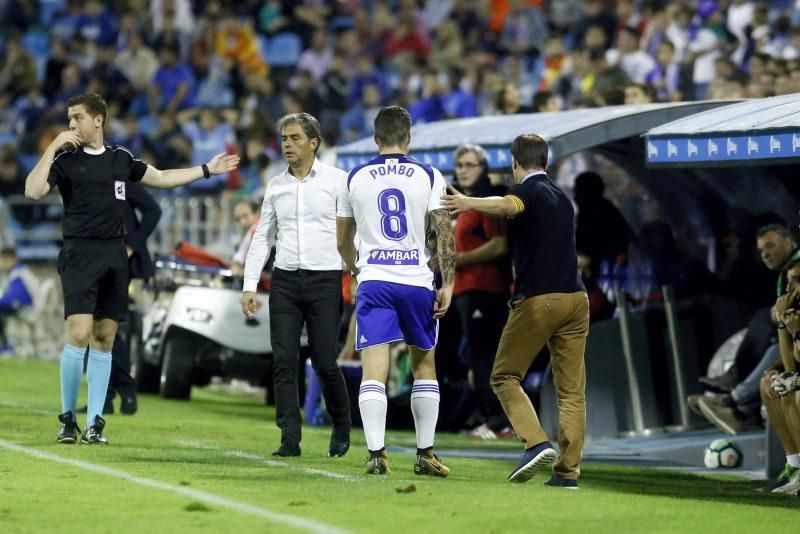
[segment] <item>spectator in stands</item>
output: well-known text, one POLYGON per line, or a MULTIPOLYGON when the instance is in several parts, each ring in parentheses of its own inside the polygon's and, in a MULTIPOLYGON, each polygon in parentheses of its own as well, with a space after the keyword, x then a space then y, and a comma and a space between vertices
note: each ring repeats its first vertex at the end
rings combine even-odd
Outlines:
POLYGON ((626 72, 618 65, 612 64, 608 62, 605 51, 598 49, 592 49, 589 53, 589 59, 591 63, 591 69, 594 81, 591 86, 590 91, 604 100, 606 105, 623 104, 624 98, 621 89, 629 82, 629 78, 626 72), (619 97, 612 97, 614 90, 620 93, 619 97), (615 102, 617 98, 620 102, 615 102))
POLYGON ((316 30, 313 35, 311 47, 305 50, 301 55, 297 64, 298 71, 305 71, 309 73, 315 83, 319 83, 323 78, 329 69, 333 59, 333 50, 328 41, 328 37, 325 30, 316 30))
POLYGON ((570 36, 572 41, 577 45, 583 44, 583 38, 588 28, 596 25, 601 27, 605 35, 605 39, 606 43, 611 43, 614 37, 617 23, 617 19, 615 14, 607 8, 601 0, 584 0, 583 5, 583 12, 581 17, 574 25, 571 30, 570 36))
MULTIPOLYGON (((182 112, 178 118, 183 134, 189 139, 192 148, 191 165, 200 165, 215 155, 229 150, 235 143, 231 126, 221 120, 218 111, 210 108, 203 108, 199 110, 193 109, 182 112)), ((218 193, 227 187, 228 173, 224 174, 216 175, 204 180, 198 181, 188 186, 189 190, 198 193, 218 193)))
POLYGON ((503 115, 508 115, 526 113, 530 113, 534 111, 529 105, 523 105, 520 101, 520 91, 516 84, 510 82, 506 82, 495 91, 493 103, 496 110, 503 115))
POLYGON ((663 101, 679 101, 682 96, 680 91, 681 85, 681 70, 680 65, 675 59, 675 45, 670 41, 665 39, 658 46, 656 58, 656 64, 652 71, 647 75, 647 83, 657 91, 658 100, 663 101))
POLYGON ((654 90, 650 86, 639 83, 630 83, 625 86, 624 93, 625 103, 626 105, 633 104, 648 104, 653 102, 655 97, 654 90))
POLYGON ((195 102, 195 78, 191 70, 184 62, 179 60, 178 49, 173 46, 164 46, 159 51, 160 66, 148 88, 149 92, 149 108, 151 114, 156 115, 160 111, 174 115, 177 111, 192 108, 195 102))
POLYGON ((539 6, 535 6, 521 0, 510 0, 508 13, 505 19, 499 42, 501 48, 508 53, 526 55, 539 52, 543 49, 548 32, 546 20, 539 6))
POLYGON ((435 70, 431 69, 424 73, 422 80, 422 86, 419 98, 409 106, 408 110, 414 123, 434 122, 445 118, 446 114, 444 96, 444 90, 438 74, 435 70))
POLYGON ((76 24, 77 33, 87 41, 99 45, 113 45, 116 40, 117 21, 112 13, 104 7, 103 3, 97 0, 90 0, 85 2, 83 12, 78 18, 76 24))
POLYGON ((301 108, 306 111, 315 115, 319 115, 322 110, 322 101, 317 91, 317 85, 314 81, 310 73, 306 71, 299 70, 294 79, 294 85, 293 89, 294 95, 299 101, 301 108))
POLYGON ((566 51, 563 39, 560 35, 551 35, 547 39, 543 53, 541 80, 539 90, 556 90, 557 81, 571 68, 569 57, 566 51))
POLYGON ((61 72, 61 86, 57 89, 55 94, 50 102, 50 108, 56 108, 65 105, 69 99, 86 91, 86 85, 82 79, 80 69, 75 62, 70 61, 61 72))
POLYGON ((19 36, 12 35, 6 40, 2 63, 0 61, 0 92, 8 93, 12 99, 27 93, 36 82, 36 67, 34 59, 31 54, 22 47, 19 36))
POLYGON ((588 171, 578 175, 575 180, 574 191, 574 200, 578 207, 578 211, 576 223, 576 246, 590 257, 592 266, 600 266, 603 260, 613 264, 618 255, 625 254, 632 236, 632 232, 624 217, 616 206, 604 197, 605 185, 601 177, 596 172, 588 171))
POLYGON ((639 35, 636 29, 626 26, 619 31, 617 43, 617 47, 608 51, 607 58, 610 64, 618 65, 628 76, 633 81, 640 84, 645 82, 649 73, 656 67, 656 61, 644 51, 638 48, 638 43, 639 35))
POLYGON ((13 351, 13 347, 9 346, 5 334, 5 319, 12 315, 23 314, 34 305, 34 296, 38 282, 28 267, 23 264, 17 256, 15 249, 11 248, 5 248, 0 253, 0 353, 8 353, 13 351))
MULTIPOLYGON (((508 313, 507 304, 511 279, 508 252, 506 220, 471 211, 458 214, 453 231, 456 245, 456 268, 454 292, 454 302, 460 319, 462 332, 465 339, 464 350, 471 377, 471 386, 477 398, 480 414, 485 422, 469 433, 473 437, 484 439, 511 438, 512 433, 509 423, 489 383, 495 353, 508 313)), ((456 180, 459 189, 468 197, 502 196, 506 190, 491 185, 488 174, 488 154, 479 145, 462 145, 456 149, 454 156, 456 180)))
POLYGON ((234 276, 241 278, 244 276, 244 265, 253 235, 258 226, 260 219, 260 207, 258 203, 252 200, 246 199, 241 199, 234 206, 234 218, 244 233, 230 264, 230 269, 234 276))
POLYGON ((339 130, 342 134, 342 142, 350 142, 361 138, 371 136, 374 132, 374 120, 381 106, 381 97, 379 88, 373 84, 369 84, 364 86, 363 90, 362 101, 351 108, 347 112, 342 115, 339 130))
POLYGON ((540 91, 535 94, 533 100, 533 112, 556 112, 560 110, 559 100, 557 96, 551 92, 546 90, 544 91, 540 91))
POLYGON ((215 56, 211 62, 208 74, 205 78, 201 80, 198 86, 196 101, 197 106, 216 109, 233 108, 235 101, 235 96, 231 84, 231 70, 233 66, 233 62, 229 59, 223 57, 215 56))
POLYGON ((126 48, 119 53, 114 60, 114 63, 131 83, 136 91, 139 92, 146 90, 153 78, 159 66, 158 60, 153 50, 146 46, 140 33, 136 32, 132 32, 129 36, 126 48))
POLYGON ((456 22, 452 20, 445 20, 436 30, 435 37, 429 59, 429 65, 433 68, 439 71, 449 71, 450 69, 460 67, 463 62, 465 49, 463 37, 456 22))
POLYGON ((54 38, 51 43, 50 55, 46 63, 42 88, 44 94, 51 102, 59 86, 62 71, 70 61, 69 52, 63 41, 54 38))
POLYGON ((424 61, 430 52, 430 44, 427 39, 419 30, 415 25, 411 16, 406 15, 398 18, 385 41, 383 52, 385 58, 395 64, 409 62, 420 61, 424 61))

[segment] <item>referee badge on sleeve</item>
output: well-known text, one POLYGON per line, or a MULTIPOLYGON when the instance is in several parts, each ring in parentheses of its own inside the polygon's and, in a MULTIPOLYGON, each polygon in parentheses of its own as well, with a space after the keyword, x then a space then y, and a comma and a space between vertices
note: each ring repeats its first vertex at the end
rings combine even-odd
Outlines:
POLYGON ((115 198, 119 200, 126 200, 125 187, 125 181, 115 181, 114 188, 115 198))

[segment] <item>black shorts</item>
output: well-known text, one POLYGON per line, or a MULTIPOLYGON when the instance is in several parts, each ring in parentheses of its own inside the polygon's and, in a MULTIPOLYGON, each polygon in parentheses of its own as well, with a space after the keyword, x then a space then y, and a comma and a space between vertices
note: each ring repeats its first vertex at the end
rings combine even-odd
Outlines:
POLYGON ((129 276, 127 252, 122 239, 96 239, 70 238, 65 240, 58 258, 58 271, 61 279, 64 302, 64 318, 76 314, 92 314, 95 319, 111 318, 119 322, 127 318, 129 276))

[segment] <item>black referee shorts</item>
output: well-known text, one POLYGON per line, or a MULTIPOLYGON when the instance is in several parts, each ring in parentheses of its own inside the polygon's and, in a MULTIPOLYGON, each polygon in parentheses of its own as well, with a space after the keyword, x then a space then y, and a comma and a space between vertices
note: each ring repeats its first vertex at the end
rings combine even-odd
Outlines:
POLYGON ((122 239, 99 239, 67 238, 58 257, 58 271, 61 279, 65 310, 64 317, 76 314, 92 314, 95 319, 111 318, 119 322, 127 318, 129 273, 127 252, 122 239))

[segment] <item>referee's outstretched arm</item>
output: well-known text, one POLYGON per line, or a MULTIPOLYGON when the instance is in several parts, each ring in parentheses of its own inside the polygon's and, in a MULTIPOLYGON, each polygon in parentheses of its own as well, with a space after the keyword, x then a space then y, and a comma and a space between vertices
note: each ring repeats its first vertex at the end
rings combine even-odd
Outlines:
POLYGON ((235 154, 231 155, 227 155, 223 152, 214 156, 207 164, 188 168, 179 169, 161 170, 149 165, 142 179, 142 184, 152 187, 162 189, 167 189, 179 187, 190 183, 200 178, 226 173, 231 171, 238 167, 239 160, 239 156, 235 154))

